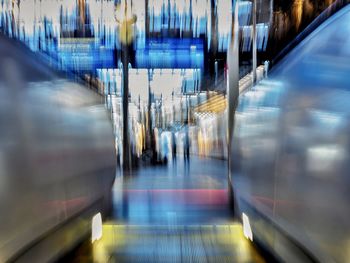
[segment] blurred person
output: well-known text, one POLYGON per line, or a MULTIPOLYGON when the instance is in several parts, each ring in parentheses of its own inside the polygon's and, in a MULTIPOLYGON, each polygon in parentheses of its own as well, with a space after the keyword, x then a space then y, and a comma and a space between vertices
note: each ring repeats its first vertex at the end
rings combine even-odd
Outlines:
POLYGON ((184 159, 185 165, 190 163, 189 162, 190 156, 189 158, 190 152, 190 145, 189 130, 187 125, 185 129, 184 146, 184 159))
POLYGON ((214 64, 215 72, 215 85, 217 85, 218 77, 218 61, 216 60, 214 64))
POLYGON ((172 145, 172 159, 173 163, 176 163, 177 147, 176 149, 177 146, 176 141, 176 136, 174 131, 172 131, 172 141, 171 139, 172 145))
POLYGON ((166 133, 164 132, 163 132, 161 137, 162 151, 162 162, 166 164, 168 161, 168 137, 166 133))
POLYGON ((227 79, 227 75, 228 67, 226 62, 224 65, 224 78, 227 79))
POLYGON ((155 161, 158 162, 159 160, 159 156, 160 148, 159 143, 160 145, 159 140, 159 132, 158 128, 154 128, 154 133, 153 131, 154 136, 152 137, 154 137, 155 153, 155 161))
POLYGON ((264 68, 265 78, 266 78, 268 74, 269 66, 270 62, 267 60, 265 61, 264 62, 264 68))

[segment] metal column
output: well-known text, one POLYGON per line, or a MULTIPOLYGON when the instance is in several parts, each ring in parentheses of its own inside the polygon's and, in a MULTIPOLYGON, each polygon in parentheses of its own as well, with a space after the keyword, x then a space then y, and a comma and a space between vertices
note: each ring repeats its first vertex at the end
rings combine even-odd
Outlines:
POLYGON ((256 1, 258 0, 253 0, 253 5, 252 10, 253 16, 252 35, 252 58, 253 62, 252 71, 253 74, 252 85, 255 85, 257 78, 256 70, 257 66, 257 41, 256 22, 256 1))
POLYGON ((232 31, 230 43, 228 48, 227 57, 228 72, 227 85, 227 138, 227 142, 228 174, 228 185, 230 194, 229 199, 233 208, 232 175, 231 177, 232 169, 232 160, 231 156, 232 144, 232 140, 234 125, 234 116, 236 108, 238 103, 239 89, 239 31, 238 12, 238 8, 239 0, 235 0, 233 8, 234 8, 232 23, 232 31))
POLYGON ((122 53, 123 75, 123 89, 122 98, 123 120, 123 167, 124 169, 129 170, 131 166, 130 145, 129 130, 128 123, 129 125, 128 115, 129 93, 129 80, 128 53, 128 45, 126 44, 122 44, 122 53))

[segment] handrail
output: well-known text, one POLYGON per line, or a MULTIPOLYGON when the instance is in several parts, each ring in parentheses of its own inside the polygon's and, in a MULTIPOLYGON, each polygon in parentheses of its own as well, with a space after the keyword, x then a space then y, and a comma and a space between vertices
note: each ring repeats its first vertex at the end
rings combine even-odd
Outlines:
MULTIPOLYGON (((289 234, 289 233, 273 220, 261 209, 247 200, 244 196, 240 196, 240 200, 246 207, 246 208, 250 210, 262 219, 269 223, 278 233, 288 241, 296 248, 300 251, 303 256, 312 262, 318 263, 322 261, 319 258, 320 255, 324 256, 319 250, 320 254, 319 256, 313 253, 305 246, 301 243, 294 237, 289 234)), ((257 241, 259 245, 272 254, 276 259, 280 258, 280 255, 274 251, 272 247, 264 242, 258 235, 255 239, 255 243, 257 241)), ((329 257, 327 262, 333 262, 329 257)))

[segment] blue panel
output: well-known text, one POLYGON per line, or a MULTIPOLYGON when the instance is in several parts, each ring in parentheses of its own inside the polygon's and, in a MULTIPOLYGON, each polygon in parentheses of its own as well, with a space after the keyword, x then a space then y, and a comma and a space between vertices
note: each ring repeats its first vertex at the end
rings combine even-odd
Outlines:
POLYGON ((67 43, 61 44, 58 53, 58 58, 62 61, 62 65, 66 67, 71 70, 78 71, 92 71, 94 72, 96 68, 106 68, 114 66, 114 61, 113 50, 104 48, 97 45, 93 42, 88 43, 84 42, 80 44, 78 39, 75 43, 67 43))
POLYGON ((136 67, 141 68, 203 68, 204 64, 204 58, 203 39, 182 39, 166 38, 164 39, 148 39, 146 42, 145 48, 136 50, 136 67))

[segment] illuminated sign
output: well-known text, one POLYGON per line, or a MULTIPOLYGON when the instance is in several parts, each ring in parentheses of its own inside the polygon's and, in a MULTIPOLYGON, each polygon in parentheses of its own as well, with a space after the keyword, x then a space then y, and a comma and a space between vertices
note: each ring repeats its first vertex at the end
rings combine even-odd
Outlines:
POLYGON ((61 38, 58 48, 58 56, 63 66, 76 71, 93 71, 97 68, 110 67, 114 67, 114 61, 113 50, 107 49, 96 42, 94 38, 67 38, 65 39, 61 38))
POLYGON ((204 68, 204 58, 203 39, 181 39, 165 38, 163 39, 151 39, 147 40, 144 48, 136 50, 136 67, 141 68, 204 68))

